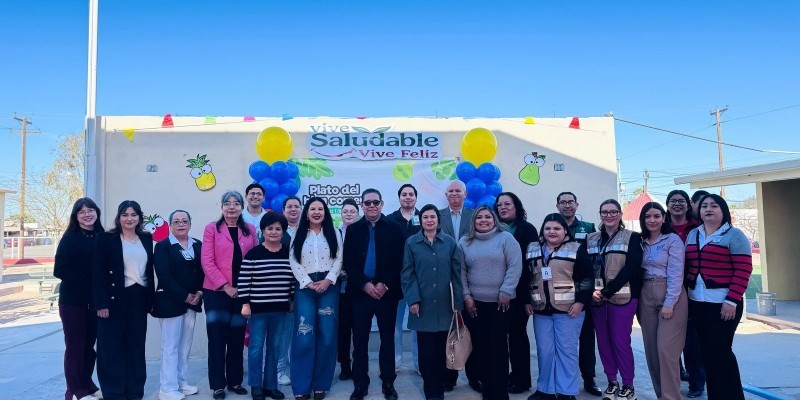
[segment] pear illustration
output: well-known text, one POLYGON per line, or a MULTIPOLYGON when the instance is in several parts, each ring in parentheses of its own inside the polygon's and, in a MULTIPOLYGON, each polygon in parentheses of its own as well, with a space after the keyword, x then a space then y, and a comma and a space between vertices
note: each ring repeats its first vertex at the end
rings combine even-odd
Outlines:
POLYGON ((534 152, 525 155, 524 159, 525 165, 519 173, 519 179, 524 183, 533 186, 537 185, 540 181, 540 169, 545 163, 545 155, 540 155, 536 152, 534 152))

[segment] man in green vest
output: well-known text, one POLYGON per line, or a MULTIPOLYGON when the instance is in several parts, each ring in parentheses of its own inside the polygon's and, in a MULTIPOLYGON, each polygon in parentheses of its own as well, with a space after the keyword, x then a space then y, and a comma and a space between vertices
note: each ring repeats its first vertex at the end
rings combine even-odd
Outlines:
MULTIPOLYGON (((588 394, 600 397, 602 393, 595 383, 595 367, 596 363, 595 348, 595 336, 593 322, 591 318, 591 313, 587 310, 579 338, 579 366, 584 383, 584 388, 588 394)), ((559 212, 566 220, 568 224, 571 236, 585 247, 586 243, 587 235, 596 231, 595 225, 593 223, 582 221, 575 217, 579 205, 576 195, 571 192, 562 192, 557 197, 557 208, 559 212)))

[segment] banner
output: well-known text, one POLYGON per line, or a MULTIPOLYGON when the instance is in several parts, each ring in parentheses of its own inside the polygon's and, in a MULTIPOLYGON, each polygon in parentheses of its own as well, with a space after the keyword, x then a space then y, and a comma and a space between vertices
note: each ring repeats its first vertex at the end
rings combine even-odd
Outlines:
POLYGON ((434 160, 441 159, 441 137, 438 133, 408 132, 392 132, 392 126, 383 126, 372 129, 360 126, 342 125, 330 125, 323 123, 319 125, 311 125, 307 141, 307 147, 310 153, 318 157, 331 160, 338 160, 352 158, 371 161, 378 160, 404 159, 413 160, 434 160))

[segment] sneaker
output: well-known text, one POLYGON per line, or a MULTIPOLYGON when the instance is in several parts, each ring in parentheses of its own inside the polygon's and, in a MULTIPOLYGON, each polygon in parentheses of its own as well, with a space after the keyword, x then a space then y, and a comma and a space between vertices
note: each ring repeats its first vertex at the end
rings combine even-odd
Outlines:
POLYGON ((627 385, 623 385, 621 389, 619 391, 617 395, 617 399, 620 400, 635 400, 637 399, 634 388, 631 386, 627 385))
POLYGON ((179 390, 182 394, 187 395, 193 395, 198 393, 199 389, 197 386, 187 385, 180 386, 179 390))
POLYGON ((619 387, 618 383, 614 382, 611 382, 603 393, 602 398, 604 400, 617 400, 617 394, 619 391, 619 387))
POLYGON ((159 400, 181 400, 185 398, 185 396, 181 393, 177 391, 172 391, 174 392, 159 392, 159 400))
POLYGON ((286 386, 291 384, 291 380, 287 372, 285 371, 281 371, 280 373, 279 371, 277 378, 279 386, 280 385, 286 386))

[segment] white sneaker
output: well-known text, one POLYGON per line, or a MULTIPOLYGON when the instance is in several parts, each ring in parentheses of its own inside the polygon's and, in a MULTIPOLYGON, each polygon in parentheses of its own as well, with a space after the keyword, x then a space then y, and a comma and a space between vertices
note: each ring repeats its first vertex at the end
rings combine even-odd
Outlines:
POLYGON ((173 392, 159 392, 159 400, 181 400, 185 398, 185 397, 181 392, 175 391, 173 392))
POLYGON ((180 387, 179 391, 183 394, 186 395, 193 395, 198 393, 199 389, 197 386, 188 385, 188 384, 180 387))
POLYGON ((280 373, 279 371, 277 378, 279 386, 280 385, 286 386, 291 384, 291 380, 289 376, 286 372, 287 371, 281 371, 280 373))
POLYGON ((102 400, 103 399, 103 395, 101 391, 99 389, 94 393, 91 395, 98 400, 102 400))

